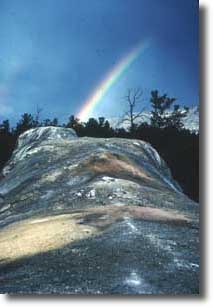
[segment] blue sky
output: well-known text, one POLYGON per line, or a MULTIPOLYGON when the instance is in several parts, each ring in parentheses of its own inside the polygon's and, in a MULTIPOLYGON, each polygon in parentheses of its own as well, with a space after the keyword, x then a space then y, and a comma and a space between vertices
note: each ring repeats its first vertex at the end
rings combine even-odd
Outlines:
POLYGON ((62 0, 0 0, 0 120, 7 118, 16 120, 25 112, 35 113, 37 105, 43 109, 42 118, 58 117, 61 121, 65 121, 72 114, 77 114, 84 102, 115 64, 135 46, 140 42, 149 42, 149 46, 121 77, 110 89, 94 111, 94 116, 103 115, 108 117, 121 115, 125 109, 125 103, 123 99, 128 88, 141 87, 144 91, 144 106, 149 107, 149 93, 153 88, 177 98, 177 103, 190 106, 198 104, 198 1, 194 0, 62 0))

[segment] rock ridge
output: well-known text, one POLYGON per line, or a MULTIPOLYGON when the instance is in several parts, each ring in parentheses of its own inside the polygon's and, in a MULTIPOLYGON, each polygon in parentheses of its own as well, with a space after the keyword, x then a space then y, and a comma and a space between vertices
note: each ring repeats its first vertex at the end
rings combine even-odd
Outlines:
POLYGON ((179 186, 174 180, 167 165, 152 146, 144 141, 114 138, 105 139, 84 137, 79 139, 73 129, 55 127, 42 127, 27 131, 19 137, 17 146, 10 160, 3 170, 0 185, 0 291, 4 293, 23 293, 48 294, 52 293, 81 294, 197 294, 199 290, 199 208, 197 204, 184 195, 179 186))

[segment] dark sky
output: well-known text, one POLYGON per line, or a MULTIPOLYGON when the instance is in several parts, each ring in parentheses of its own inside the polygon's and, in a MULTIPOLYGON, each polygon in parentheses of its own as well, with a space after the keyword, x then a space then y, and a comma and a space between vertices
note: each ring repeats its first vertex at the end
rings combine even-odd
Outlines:
POLYGON ((144 104, 148 106, 149 91, 156 88, 170 96, 176 97, 179 104, 190 105, 198 104, 198 2, 194 0, 9 0, 0 0, 0 121, 5 118, 17 120, 21 113, 28 112, 35 113, 36 106, 43 108, 42 117, 59 117, 61 121, 65 121, 70 114, 77 114, 80 107, 102 80, 108 71, 117 63, 134 47, 141 42, 149 42, 149 46, 121 77, 110 89, 94 111, 94 115, 116 116, 121 114, 125 108, 122 99, 128 88, 141 87, 144 91, 144 104))

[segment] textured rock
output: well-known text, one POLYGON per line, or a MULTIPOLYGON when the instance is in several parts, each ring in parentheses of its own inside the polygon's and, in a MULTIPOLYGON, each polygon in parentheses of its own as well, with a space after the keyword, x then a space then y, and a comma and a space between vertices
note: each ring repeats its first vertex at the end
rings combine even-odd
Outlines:
POLYGON ((30 130, 22 135, 10 161, 3 170, 0 185, 0 293, 58 293, 89 294, 198 294, 199 288, 198 205, 185 196, 173 179, 165 163, 149 144, 139 140, 115 139, 78 138, 72 129, 48 127, 30 130))

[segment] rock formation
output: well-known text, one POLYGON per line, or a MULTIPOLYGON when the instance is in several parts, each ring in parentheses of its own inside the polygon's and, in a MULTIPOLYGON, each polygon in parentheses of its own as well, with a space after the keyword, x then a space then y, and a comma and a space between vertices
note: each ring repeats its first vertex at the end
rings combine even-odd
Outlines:
POLYGON ((168 168, 157 152, 149 144, 139 140, 117 139, 78 138, 72 129, 45 127, 30 130, 21 135, 16 148, 11 159, 2 171, 0 185, 0 293, 25 293, 48 294, 52 293, 71 294, 197 294, 199 290, 199 280, 198 205, 185 196, 178 185, 173 179, 168 168))

